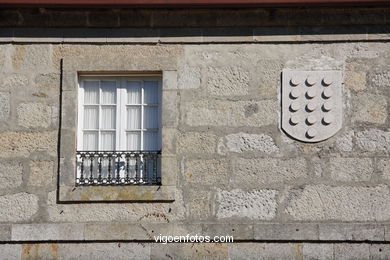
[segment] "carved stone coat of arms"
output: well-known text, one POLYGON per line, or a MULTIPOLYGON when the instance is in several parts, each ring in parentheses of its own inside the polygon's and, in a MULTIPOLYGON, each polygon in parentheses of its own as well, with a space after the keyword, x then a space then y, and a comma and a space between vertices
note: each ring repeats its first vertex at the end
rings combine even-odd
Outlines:
POLYGON ((282 91, 281 95, 282 101, 282 115, 281 128, 291 137, 298 140, 306 142, 317 142, 325 140, 333 136, 342 128, 342 76, 341 71, 336 71, 332 70, 326 71, 305 71, 283 70, 282 79, 282 91))

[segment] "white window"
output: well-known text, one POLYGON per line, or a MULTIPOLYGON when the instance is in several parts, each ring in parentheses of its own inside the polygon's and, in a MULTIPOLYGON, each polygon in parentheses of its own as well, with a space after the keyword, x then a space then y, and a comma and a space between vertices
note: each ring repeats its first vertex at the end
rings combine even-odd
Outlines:
POLYGON ((127 77, 105 77, 81 76, 80 81, 78 108, 77 168, 76 184, 81 185, 154 184, 159 184, 161 180, 159 168, 160 161, 159 157, 161 146, 161 78, 147 76, 127 77))
POLYGON ((79 151, 140 151, 161 150, 161 141, 160 122, 161 82, 158 78, 148 77, 81 77, 79 96, 78 134, 77 147, 79 151))

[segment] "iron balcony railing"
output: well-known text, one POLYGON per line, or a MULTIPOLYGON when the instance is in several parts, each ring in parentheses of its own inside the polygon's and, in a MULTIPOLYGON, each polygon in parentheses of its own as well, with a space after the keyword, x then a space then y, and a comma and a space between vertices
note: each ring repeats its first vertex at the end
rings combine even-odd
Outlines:
POLYGON ((90 186, 93 185, 161 185, 161 179, 160 169, 161 157, 160 159, 161 151, 77 151, 77 156, 76 160, 77 166, 76 181, 76 185, 90 186))

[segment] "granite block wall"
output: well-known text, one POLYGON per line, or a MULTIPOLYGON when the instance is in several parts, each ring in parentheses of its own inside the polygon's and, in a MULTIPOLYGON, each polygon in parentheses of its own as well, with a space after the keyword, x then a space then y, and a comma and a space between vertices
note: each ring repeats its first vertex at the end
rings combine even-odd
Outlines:
POLYGON ((36 255, 42 258, 76 259, 84 256, 81 247, 93 248, 93 252, 106 252, 113 259, 133 255, 140 259, 186 258, 191 259, 318 259, 385 259, 389 258, 390 198, 390 135, 389 128, 390 46, 387 41, 307 42, 232 42, 203 44, 190 42, 153 44, 109 42, 71 43, 56 42, 34 43, 25 40, 18 42, 4 42, 0 46, 0 239, 7 244, 0 245, 1 257, 29 259, 36 255), (74 58, 109 60, 116 69, 115 58, 163 67, 169 66, 169 72, 163 72, 163 83, 170 86, 163 98, 163 105, 175 112, 162 118, 171 123, 164 133, 163 155, 174 155, 176 159, 168 162, 168 169, 175 172, 175 198, 174 202, 62 203, 58 199, 59 144, 60 122, 76 119, 76 113, 61 119, 62 106, 69 106, 69 100, 61 100, 62 60, 74 58), (280 130, 280 105, 281 73, 283 69, 312 70, 340 70, 343 75, 343 128, 328 140, 312 144, 295 141, 280 130), (238 244, 151 244, 155 234, 176 235, 196 234, 233 235, 238 244))

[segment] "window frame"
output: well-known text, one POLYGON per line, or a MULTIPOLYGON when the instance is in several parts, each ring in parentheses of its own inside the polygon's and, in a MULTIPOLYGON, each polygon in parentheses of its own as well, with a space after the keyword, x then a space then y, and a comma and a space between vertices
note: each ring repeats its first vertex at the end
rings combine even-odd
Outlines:
POLYGON ((143 54, 138 56, 136 51, 117 55, 109 54, 101 56, 68 56, 61 59, 60 112, 60 121, 58 161, 58 180, 57 203, 122 203, 126 202, 131 203, 156 202, 169 203, 174 202, 178 193, 177 188, 180 159, 176 152, 177 140, 176 135, 178 130, 180 89, 178 87, 177 69, 179 65, 175 56, 169 55, 145 58, 143 54), (153 76, 158 76, 162 79, 161 112, 161 182, 158 186, 146 185, 86 186, 77 186, 75 182, 77 141, 77 135, 79 75, 100 75, 102 74, 116 76, 134 76, 138 75, 153 76))
MULTIPOLYGON (((84 151, 83 140, 84 126, 83 128, 84 112, 84 91, 85 87, 84 86, 85 81, 99 81, 99 104, 95 104, 99 107, 98 118, 99 116, 99 125, 97 130, 98 134, 98 142, 96 151, 107 151, 101 149, 101 131, 107 131, 105 130, 101 130, 101 105, 101 81, 115 81, 116 95, 116 118, 115 141, 115 149, 111 151, 128 151, 127 147, 127 132, 140 132, 140 149, 130 151, 147 151, 144 147, 144 132, 157 132, 157 149, 152 149, 155 150, 161 151, 162 147, 162 130, 162 111, 161 107, 162 103, 162 80, 161 76, 155 75, 136 74, 124 75, 119 75, 115 76, 111 75, 99 74, 94 75, 88 74, 80 74, 78 86, 79 87, 77 125, 77 150, 84 151), (128 81, 142 82, 141 89, 141 103, 137 104, 128 104, 127 100, 126 85, 128 81), (141 129, 127 129, 127 106, 139 106, 141 109, 140 117, 141 121, 141 129), (146 104, 144 98, 145 87, 144 85, 146 81, 158 81, 157 92, 157 97, 158 103, 154 104, 146 104), (146 129, 144 123, 144 113, 145 107, 157 107, 158 125, 158 129, 146 129)), ((93 131, 89 129, 88 131, 93 131)))

